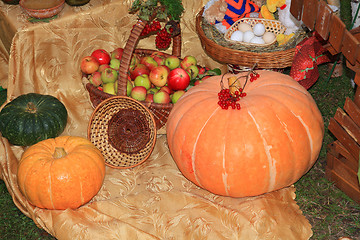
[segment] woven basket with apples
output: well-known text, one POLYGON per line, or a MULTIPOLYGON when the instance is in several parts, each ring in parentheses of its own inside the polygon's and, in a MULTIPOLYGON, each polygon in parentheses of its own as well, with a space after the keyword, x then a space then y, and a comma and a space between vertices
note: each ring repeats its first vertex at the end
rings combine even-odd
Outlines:
POLYGON ((185 92, 188 88, 201 82, 207 76, 220 74, 219 70, 211 70, 205 67, 199 66, 195 57, 191 56, 186 56, 181 59, 181 34, 179 21, 183 11, 183 7, 181 1, 168 1, 170 6, 158 4, 158 1, 154 1, 153 5, 149 5, 149 1, 135 1, 130 10, 131 13, 138 12, 138 19, 131 32, 128 40, 124 48, 119 48, 109 51, 102 49, 97 49, 93 51, 91 55, 83 58, 81 64, 81 68, 83 75, 83 80, 90 95, 90 99, 94 107, 106 99, 115 95, 122 96, 128 96, 139 101, 147 107, 154 116, 157 129, 165 125, 168 116, 174 104, 185 92), (157 50, 143 49, 136 49, 136 45, 140 38, 145 37, 151 34, 156 34, 156 44, 157 50), (160 51, 170 47, 171 41, 173 42, 171 55, 160 51))

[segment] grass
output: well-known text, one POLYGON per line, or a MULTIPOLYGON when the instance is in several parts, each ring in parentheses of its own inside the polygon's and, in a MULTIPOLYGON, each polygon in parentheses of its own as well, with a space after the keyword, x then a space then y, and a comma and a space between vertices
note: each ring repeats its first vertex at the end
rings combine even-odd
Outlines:
MULTIPOLYGON (((327 64, 320 65, 320 77, 314 86, 309 90, 317 104, 323 116, 326 130, 324 136, 323 145, 318 160, 310 171, 306 174, 295 184, 297 197, 296 200, 305 217, 309 220, 314 234, 311 239, 316 240, 335 240, 341 237, 349 236, 354 240, 360 240, 360 205, 353 201, 326 179, 324 170, 326 165, 326 146, 335 140, 333 136, 327 129, 330 118, 334 116, 335 112, 338 107, 342 108, 347 97, 353 98, 355 92, 350 83, 351 71, 344 67, 344 71, 341 77, 327 79, 330 73, 327 64)), ((28 240, 35 239, 45 240, 54 238, 43 230, 37 227, 34 222, 23 214, 14 204, 4 182, 0 180, 0 239, 19 240, 24 239, 28 240)), ((350 10, 350 1, 342 1, 341 18, 347 26, 350 26, 351 17, 350 10)))

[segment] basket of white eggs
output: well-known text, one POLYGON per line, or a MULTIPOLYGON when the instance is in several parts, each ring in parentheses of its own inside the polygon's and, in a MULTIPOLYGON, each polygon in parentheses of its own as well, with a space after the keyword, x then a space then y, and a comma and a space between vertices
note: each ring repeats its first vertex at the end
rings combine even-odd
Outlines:
POLYGON ((225 40, 233 44, 237 44, 249 46, 253 46, 264 47, 272 45, 276 42, 276 36, 283 33, 286 29, 280 21, 258 18, 243 18, 233 23, 227 31, 224 36, 225 40))

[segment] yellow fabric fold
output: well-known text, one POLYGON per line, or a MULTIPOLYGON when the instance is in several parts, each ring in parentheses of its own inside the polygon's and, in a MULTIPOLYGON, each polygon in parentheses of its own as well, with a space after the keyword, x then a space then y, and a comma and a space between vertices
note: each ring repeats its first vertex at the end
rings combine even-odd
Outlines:
MULTIPOLYGON (((166 136, 159 135, 153 152, 149 159, 139 166, 131 169, 121 170, 107 167, 105 180, 101 189, 91 202, 75 210, 70 209, 62 211, 41 209, 31 206, 19 191, 16 174, 19 159, 24 151, 23 147, 11 146, 5 138, 0 138, 0 177, 5 183, 17 207, 40 227, 59 239, 288 239, 308 239, 312 235, 311 226, 295 202, 295 190, 292 186, 278 191, 257 197, 240 199, 218 196, 196 186, 185 178, 178 169, 168 150, 166 136)), ((117 47, 124 47, 132 27, 138 17, 127 13, 132 1, 128 0, 91 0, 89 4, 79 7, 71 7, 67 5, 57 18, 48 23, 29 23, 27 15, 17 6, 6 5, 0 1, 0 77, 0 84, 8 88, 8 100, 29 92, 53 95, 64 103, 69 113, 68 123, 63 135, 87 137, 87 125, 93 111, 88 94, 81 81, 80 62, 82 57, 90 55, 93 50, 100 48, 111 51, 117 47)), ((195 29, 195 16, 207 1, 183 0, 185 12, 181 22, 182 36, 182 56, 193 55, 198 59, 200 65, 227 69, 224 65, 214 61, 204 52, 195 29)), ((154 36, 139 41, 138 48, 155 49, 154 36)))

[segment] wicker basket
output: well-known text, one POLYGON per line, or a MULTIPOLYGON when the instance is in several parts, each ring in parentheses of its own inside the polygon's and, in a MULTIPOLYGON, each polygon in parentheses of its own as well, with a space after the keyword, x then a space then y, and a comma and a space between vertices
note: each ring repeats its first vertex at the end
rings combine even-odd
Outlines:
MULTIPOLYGON (((131 58, 134 52, 140 55, 152 55, 150 54, 156 50, 144 49, 135 49, 140 37, 142 31, 147 23, 147 22, 139 19, 132 30, 130 34, 122 55, 120 67, 119 72, 118 85, 118 89, 117 94, 120 96, 126 96, 127 88, 128 71, 130 64, 131 58)), ((159 129, 166 124, 167 119, 173 106, 173 103, 165 104, 152 103, 144 102, 140 102, 147 107, 154 116, 156 123, 156 128, 159 129)), ((93 107, 95 107, 100 103, 106 99, 115 95, 108 94, 98 89, 90 83, 86 83, 86 89, 88 90, 93 107)), ((173 38, 172 55, 180 57, 181 53, 181 35, 179 34, 173 38)))
POLYGON ((114 96, 101 102, 95 109, 91 116, 88 127, 88 138, 102 153, 105 159, 106 165, 115 168, 122 168, 122 169, 134 167, 145 161, 150 155, 154 147, 156 140, 156 124, 152 114, 149 109, 138 101, 129 97, 121 96, 114 96))
POLYGON ((271 45, 275 43, 277 39, 275 39, 271 42, 264 44, 258 45, 258 44, 242 42, 231 40, 231 36, 235 31, 239 30, 238 27, 241 23, 245 23, 249 24, 252 28, 258 23, 262 23, 265 27, 265 31, 267 32, 271 32, 275 34, 275 36, 282 33, 286 30, 285 28, 280 21, 258 18, 242 18, 237 21, 233 24, 231 26, 227 31, 224 36, 225 40, 226 40, 231 43, 236 45, 237 44, 242 45, 253 46, 266 47, 271 45))
POLYGON ((206 53, 210 56, 215 60, 222 63, 229 64, 239 65, 247 67, 252 67, 256 62, 258 67, 264 69, 283 68, 290 67, 292 63, 295 52, 295 47, 287 50, 281 51, 268 52, 262 51, 257 52, 245 51, 230 48, 222 46, 207 37, 202 27, 203 21, 202 17, 204 9, 203 9, 196 15, 196 29, 201 42, 202 46, 206 53))

